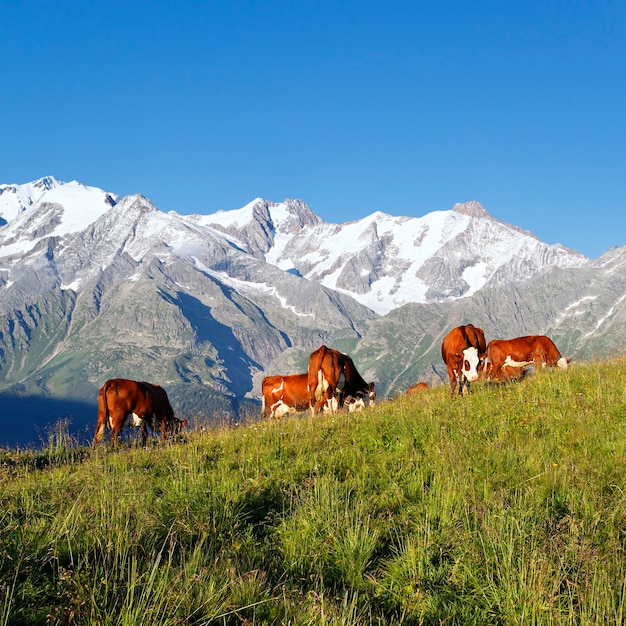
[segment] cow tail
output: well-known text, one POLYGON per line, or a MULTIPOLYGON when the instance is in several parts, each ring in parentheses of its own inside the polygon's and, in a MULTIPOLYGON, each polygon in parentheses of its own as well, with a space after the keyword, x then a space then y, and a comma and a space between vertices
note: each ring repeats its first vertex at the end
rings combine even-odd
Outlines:
POLYGON ((317 371, 317 384, 315 392, 315 398, 316 402, 321 401, 324 395, 325 390, 324 385, 324 376, 323 371, 320 367, 317 371))
POLYGON ((266 416, 266 407, 265 396, 262 392, 261 405, 261 419, 264 419, 266 416))
POLYGON ((109 422, 109 416, 108 405, 106 398, 110 385, 110 381, 107 381, 100 389, 98 395, 98 411, 97 422, 93 445, 103 440, 106 427, 109 422))
POLYGON ((318 394, 323 392, 323 383, 322 362, 327 352, 327 347, 323 344, 315 353, 309 364, 308 373, 308 382, 310 397, 310 406, 314 409, 318 399, 318 394), (318 387, 321 391, 318 391, 318 387))

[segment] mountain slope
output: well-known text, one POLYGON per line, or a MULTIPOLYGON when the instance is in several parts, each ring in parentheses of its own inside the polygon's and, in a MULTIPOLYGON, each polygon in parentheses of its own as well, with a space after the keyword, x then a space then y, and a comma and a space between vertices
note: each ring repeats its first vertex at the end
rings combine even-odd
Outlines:
POLYGON ((532 279, 520 284, 486 288, 473 296, 448 303, 424 304, 408 304, 373 322, 365 336, 354 347, 352 354, 367 380, 377 380, 377 389, 387 396, 393 396, 403 392, 419 379, 434 385, 448 380, 440 352, 443 337, 452 327, 471 322, 484 329, 487 341, 497 338, 508 338, 532 334, 546 334, 553 338, 561 352, 576 361, 617 356, 626 352, 626 341, 623 330, 626 319, 626 246, 609 251, 583 268, 548 268, 532 279))
MULTIPOLYGON (((194 395, 198 401, 189 410, 195 417, 224 420, 239 414, 245 395, 252 392, 252 376, 293 343, 312 346, 362 334, 375 314, 353 300, 267 264, 242 250, 240 243, 218 231, 173 214, 163 214, 140 195, 109 202, 109 196, 86 191, 82 214, 44 194, 0 230, 0 369, 2 376, 0 388, 13 395, 45 394, 51 398, 96 399, 97 389, 107 378, 118 376, 159 381, 175 396, 194 395), (76 227, 78 217, 89 224, 76 227)), ((94 418, 90 415, 83 418, 81 426, 94 418)))
POLYGON ((106 379, 118 376, 155 381, 166 387, 176 409, 186 417, 227 421, 257 411, 260 381, 265 374, 304 372, 308 355, 323 342, 351 353, 364 377, 376 381, 379 397, 397 393, 421 376, 440 381, 442 369, 438 352, 441 338, 451 326, 469 321, 482 325, 489 337, 551 332, 573 356, 593 356, 602 351, 623 349, 624 293, 624 252, 619 248, 594 261, 566 248, 544 244, 531 234, 491 218, 478 203, 467 203, 418 218, 393 217, 380 212, 348 224, 326 224, 301 201, 270 202, 259 198, 240 209, 201 216, 161 212, 140 194, 121 198, 96 188, 48 177, 22 186, 0 186, 0 323, 0 408, 10 400, 11 413, 23 412, 29 425, 40 426, 69 414, 81 429, 94 422, 96 390, 106 379), (91 404, 93 414, 75 408, 83 401, 91 404), (56 400, 48 411, 42 409, 40 399, 56 400), (64 414, 60 399, 73 403, 64 414))

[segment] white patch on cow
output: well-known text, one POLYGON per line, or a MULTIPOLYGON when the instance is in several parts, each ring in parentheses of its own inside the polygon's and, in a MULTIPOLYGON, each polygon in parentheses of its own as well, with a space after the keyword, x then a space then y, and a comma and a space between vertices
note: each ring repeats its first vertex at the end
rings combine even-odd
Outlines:
POLYGON ((288 415, 293 409, 286 404, 281 400, 279 400, 271 406, 270 413, 270 417, 273 417, 277 419, 280 419, 286 415, 288 415))
POLYGON ((326 378, 325 378, 321 369, 318 369, 318 381, 317 385, 315 389, 315 396, 316 402, 320 400, 328 388, 329 384, 326 378))
POLYGON ((462 375, 466 378, 468 382, 475 382, 478 378, 478 370, 479 360, 478 351, 475 347, 465 348, 462 353, 463 357, 462 370, 462 375))
POLYGON ((568 368, 568 362, 566 358, 564 357, 560 357, 562 358, 559 358, 556 364, 556 367, 564 370, 568 368))
POLYGON ((534 364, 534 361, 517 361, 513 360, 511 356, 507 355, 502 365, 515 368, 522 368, 534 364))
MULTIPOLYGON (((134 413, 130 413, 132 414, 127 415, 122 425, 122 428, 129 427, 140 427, 144 420, 134 413)), ((113 430, 113 421, 111 416, 109 416, 109 428, 113 430)))
POLYGON ((284 385, 284 381, 282 379, 281 382, 279 386, 274 388, 273 388, 271 392, 274 394, 281 393, 283 390, 284 385))
POLYGON ((337 397, 333 396, 332 398, 326 400, 323 406, 323 411, 327 413, 334 413, 338 411, 339 407, 339 403, 337 397))
POLYGON ((362 411, 365 407, 365 401, 362 397, 357 398, 350 396, 346 401, 349 413, 358 411, 362 411))
POLYGON ((124 422, 124 427, 140 427, 143 421, 137 414, 131 412, 126 418, 124 422))

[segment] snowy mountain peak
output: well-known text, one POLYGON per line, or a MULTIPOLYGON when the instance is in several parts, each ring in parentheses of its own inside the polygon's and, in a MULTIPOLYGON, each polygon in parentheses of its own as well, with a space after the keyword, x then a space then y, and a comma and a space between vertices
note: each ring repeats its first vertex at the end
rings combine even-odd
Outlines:
POLYGON ((475 201, 470 201, 463 203, 456 203, 452 210, 455 212, 473 217, 491 217, 490 215, 479 202, 475 201))
POLYGON ((40 189, 42 193, 49 190, 60 186, 64 184, 64 183, 53 176, 46 176, 32 183, 33 188, 40 189))
POLYGON ((77 182, 63 183, 52 177, 46 177, 27 184, 0 187, 3 193, 0 197, 0 213, 5 219, 0 222, 0 241, 2 256, 23 253, 33 248, 40 239, 51 237, 59 237, 84 230, 117 203, 117 197, 98 188, 86 186, 77 182))
POLYGON ((0 184, 0 226, 13 219, 29 207, 39 200, 44 193, 65 184, 52 176, 47 176, 26 184, 0 184))

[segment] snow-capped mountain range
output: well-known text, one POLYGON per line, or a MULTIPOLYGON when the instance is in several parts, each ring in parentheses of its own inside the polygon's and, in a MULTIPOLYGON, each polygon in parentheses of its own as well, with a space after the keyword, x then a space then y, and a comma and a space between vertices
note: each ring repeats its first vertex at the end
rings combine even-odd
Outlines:
POLYGON ((594 261, 559 245, 547 245, 528 232, 492 218, 477 202, 468 202, 418 218, 398 217, 379 212, 346 224, 327 224, 300 200, 271 201, 257 198, 242 208, 205 215, 185 215, 160 211, 143 195, 122 196, 75 182, 64 183, 50 176, 24 185, 0 185, 0 402, 10 403, 10 411, 31 411, 34 421, 67 415, 67 403, 41 409, 32 399, 86 401, 86 410, 72 405, 71 413, 80 425, 92 423, 97 390, 107 378, 120 377, 149 380, 165 385, 178 413, 209 419, 239 418, 249 410, 256 414, 260 382, 263 375, 305 371, 308 354, 323 342, 350 353, 366 380, 375 380, 378 396, 393 395, 420 378, 435 382, 446 378, 438 352, 444 333, 457 324, 472 322, 483 327, 488 338, 549 333, 569 356, 588 357, 625 349, 623 326, 626 318, 626 247, 614 249, 594 261))
MULTIPOLYGON (((208 215, 183 216, 159 211, 145 198, 134 196, 120 200, 117 195, 73 182, 64 184, 51 176, 25 185, 0 185, 0 215, 7 223, 0 231, 0 257, 28 254, 43 238, 68 236, 83 231, 95 223, 120 202, 125 206, 140 203, 144 211, 143 230, 127 243, 129 254, 138 262, 150 250, 163 246, 162 261, 170 254, 193 256, 194 243, 220 238, 260 260, 351 297, 382 316, 404 304, 434 302, 472 295, 488 285, 497 285, 526 280, 547 267, 582 267, 589 259, 559 245, 546 245, 528 232, 494 219, 476 201, 456 205, 452 210, 432 212, 420 218, 398 217, 378 212, 359 220, 343 224, 325 223, 302 201, 288 200, 278 204, 258 198, 242 208, 208 215)), ((116 225, 122 231, 128 230, 130 225, 123 222, 116 225)), ((72 286, 78 290, 80 284, 73 279, 72 286)), ((87 266, 87 274, 98 268, 87 266)), ((249 283, 248 288, 265 288, 249 283)), ((233 286, 244 288, 239 282, 233 286)))

